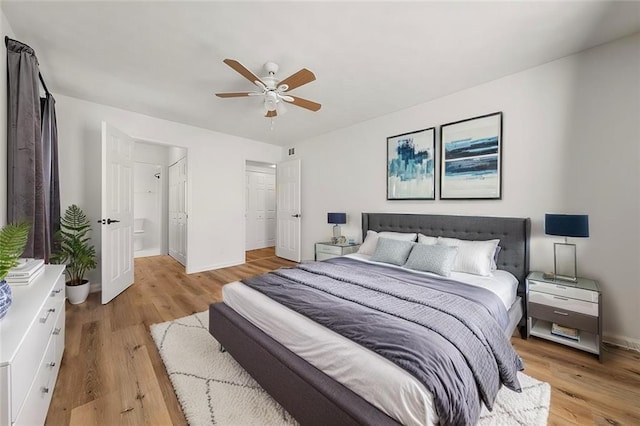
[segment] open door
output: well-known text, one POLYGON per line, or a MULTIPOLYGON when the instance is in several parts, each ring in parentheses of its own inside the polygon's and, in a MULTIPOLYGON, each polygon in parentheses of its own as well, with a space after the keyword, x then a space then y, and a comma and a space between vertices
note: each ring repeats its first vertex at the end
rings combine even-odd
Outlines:
POLYGON ((101 221, 102 231, 102 255, 101 259, 102 275, 102 303, 106 304, 126 289, 134 282, 132 226, 133 222, 133 151, 134 141, 127 135, 102 121, 102 217, 101 221))
POLYGON ((300 236, 301 219, 300 208, 301 203, 300 196, 300 173, 301 167, 299 159, 281 162, 277 166, 277 229, 276 256, 297 262, 299 262, 301 257, 300 236))
POLYGON ((187 228, 188 224, 187 203, 187 186, 188 182, 187 171, 187 160, 186 157, 169 166, 169 221, 168 225, 169 237, 169 255, 185 266, 187 261, 187 228))

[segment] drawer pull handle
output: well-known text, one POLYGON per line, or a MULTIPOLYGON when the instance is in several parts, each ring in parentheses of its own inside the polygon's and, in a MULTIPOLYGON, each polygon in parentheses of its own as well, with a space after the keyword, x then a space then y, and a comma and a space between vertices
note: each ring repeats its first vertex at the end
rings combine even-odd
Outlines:
POLYGON ((51 333, 54 335, 59 335, 61 331, 61 328, 55 328, 53 332, 51 333))
POLYGON ((569 314, 569 313, 558 311, 553 311, 554 313, 559 315, 568 316, 569 314))
POLYGON ((48 363, 48 366, 53 368, 54 366, 55 368, 56 364, 55 362, 52 362, 48 363))
POLYGON ((50 390, 49 387, 42 387, 41 389, 44 394, 49 393, 50 390))
POLYGON ((54 297, 62 291, 62 289, 56 289, 58 290, 53 290, 51 293, 51 297, 54 297))
POLYGON ((52 308, 48 309, 46 316, 42 318, 40 318, 40 322, 42 323, 46 323, 50 315, 50 314, 55 312, 55 308, 52 308))
POLYGON ((568 301, 568 298, 558 297, 559 296, 554 296, 555 299, 563 300, 564 301, 568 301))

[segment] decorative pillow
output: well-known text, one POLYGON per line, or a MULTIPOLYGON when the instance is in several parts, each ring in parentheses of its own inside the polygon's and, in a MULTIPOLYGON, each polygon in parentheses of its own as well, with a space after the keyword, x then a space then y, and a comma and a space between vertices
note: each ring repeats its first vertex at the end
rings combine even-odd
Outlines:
POLYGON ((384 238, 380 237, 378 241, 377 247, 370 260, 398 265, 404 265, 415 243, 413 242, 394 239, 384 238))
POLYGON ((422 244, 433 245, 437 244, 438 239, 437 237, 429 236, 419 233, 418 236, 418 243, 422 244))
POLYGON ((492 259, 492 263, 491 267, 492 271, 493 271, 498 269, 497 266, 498 257, 501 250, 501 246, 497 245, 492 259))
POLYGON ((492 265, 496 248, 500 240, 498 239, 483 241, 474 241, 451 238, 438 237, 438 244, 449 246, 458 247, 458 251, 452 271, 463 272, 477 275, 486 276, 491 275, 492 265))
POLYGON ((415 270, 430 272, 447 277, 450 276, 458 251, 457 247, 442 245, 430 244, 416 244, 413 248, 404 267, 415 270))
POLYGON ((416 240, 417 233, 405 233, 389 232, 385 231, 379 233, 368 229, 366 237, 362 244, 358 249, 357 253, 367 255, 372 255, 375 251, 380 237, 385 238, 397 240, 408 241, 412 242, 416 240))

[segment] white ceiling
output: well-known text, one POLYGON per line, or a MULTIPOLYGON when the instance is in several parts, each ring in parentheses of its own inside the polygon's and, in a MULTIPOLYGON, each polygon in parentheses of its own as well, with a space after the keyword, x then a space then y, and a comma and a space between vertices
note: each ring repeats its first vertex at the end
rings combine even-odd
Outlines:
POLYGON ((2 8, 18 40, 33 46, 39 59, 41 69, 50 91, 166 119, 279 145, 286 145, 418 104, 519 71, 640 31, 640 2, 557 1, 533 2, 362 2, 291 2, 245 1, 222 2, 150 1, 136 2, 2 1, 2 8), (263 117, 257 98, 222 99, 214 96, 215 92, 248 91, 256 87, 222 62, 226 58, 234 58, 261 77, 264 63, 272 60, 280 65, 279 78, 284 78, 305 66, 316 74, 317 80, 290 93, 321 103, 323 109, 316 113, 290 105, 288 113, 276 119, 273 131, 268 118, 263 117))

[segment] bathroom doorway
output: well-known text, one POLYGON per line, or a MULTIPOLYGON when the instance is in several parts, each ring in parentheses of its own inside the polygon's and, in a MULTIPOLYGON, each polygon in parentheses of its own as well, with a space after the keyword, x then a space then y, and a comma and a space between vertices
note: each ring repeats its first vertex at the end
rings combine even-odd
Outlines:
MULTIPOLYGON (((169 205, 170 199, 169 180, 169 167, 179 161, 186 163, 187 150, 183 148, 144 141, 135 141, 134 148, 134 192, 133 196, 134 216, 133 237, 135 258, 170 254, 169 235, 170 222, 169 205)), ((181 264, 186 265, 186 249, 183 258, 179 260, 181 264)))

